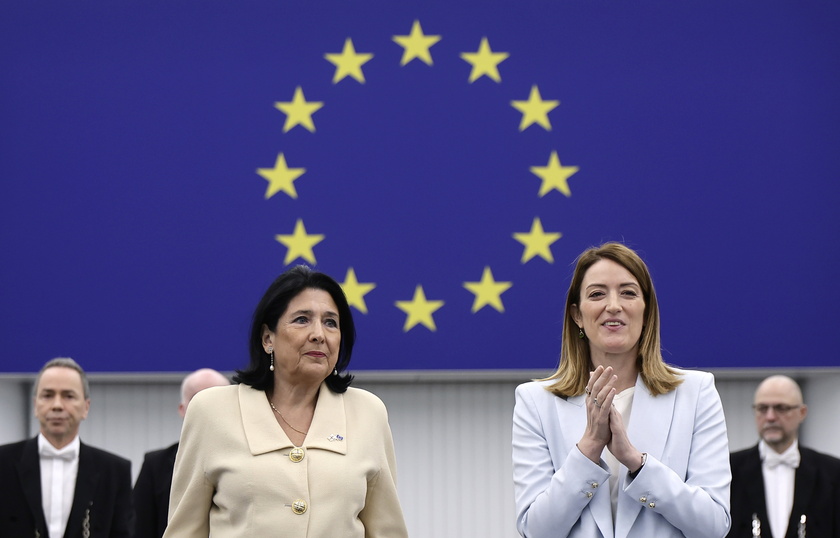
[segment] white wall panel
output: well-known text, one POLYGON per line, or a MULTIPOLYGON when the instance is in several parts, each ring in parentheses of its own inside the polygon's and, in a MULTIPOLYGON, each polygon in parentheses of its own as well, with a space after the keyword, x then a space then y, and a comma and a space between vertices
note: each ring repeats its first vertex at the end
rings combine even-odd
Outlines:
POLYGON ((0 425, 0 445, 20 440, 29 434, 28 425, 29 417, 32 413, 31 406, 31 381, 15 378, 0 379, 0 425))
POLYGON ((492 382, 475 384, 433 383, 395 384, 359 384, 383 399, 388 408, 398 456, 398 485, 411 536, 486 536, 507 537, 516 536, 514 524, 511 454, 511 419, 514 400, 512 383, 492 382))
POLYGON ((756 380, 743 380, 739 379, 725 380, 716 375, 716 387, 719 393, 724 407, 730 451, 738 450, 754 445, 758 439, 751 407, 753 400, 753 395, 758 383, 756 380))
POLYGON ((803 388, 806 394, 805 399, 809 407, 808 416, 802 427, 803 443, 807 445, 810 443, 812 447, 840 458, 840 419, 837 414, 840 409, 840 375, 829 375, 810 376, 803 388))

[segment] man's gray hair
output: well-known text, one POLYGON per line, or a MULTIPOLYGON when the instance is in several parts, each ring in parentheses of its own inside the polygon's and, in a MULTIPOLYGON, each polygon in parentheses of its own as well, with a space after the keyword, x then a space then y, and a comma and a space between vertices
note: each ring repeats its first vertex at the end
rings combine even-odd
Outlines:
POLYGON ((55 367, 63 367, 72 369, 78 372, 81 378, 84 394, 84 399, 90 399, 90 390, 87 376, 82 368, 74 359, 67 357, 59 357, 49 361, 42 367, 37 376, 33 388, 33 398, 37 396, 37 391, 41 377, 47 369, 55 367))

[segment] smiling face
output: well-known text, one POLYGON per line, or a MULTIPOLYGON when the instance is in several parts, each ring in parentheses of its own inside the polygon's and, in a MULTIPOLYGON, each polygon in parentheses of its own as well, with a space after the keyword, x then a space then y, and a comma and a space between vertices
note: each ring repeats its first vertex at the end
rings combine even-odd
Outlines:
POLYGON ((329 293, 320 289, 307 288, 292 299, 273 330, 264 325, 262 342, 264 349, 274 349, 276 378, 292 383, 303 383, 320 384, 334 369, 338 359, 341 341, 340 321, 337 307, 329 293))
POLYGON ((40 431, 54 447, 61 448, 70 443, 78 433, 81 421, 87 417, 90 405, 90 399, 85 399, 83 384, 80 374, 72 368, 57 366, 48 368, 41 373, 35 393, 34 404, 35 417, 40 421, 40 431))
POLYGON ((592 362, 597 365, 608 355, 624 355, 630 360, 635 361, 638 355, 638 348, 645 317, 645 303, 640 285, 631 272, 621 265, 609 259, 601 259, 590 266, 583 277, 579 302, 572 305, 572 317, 577 325, 582 328, 588 340, 592 362))

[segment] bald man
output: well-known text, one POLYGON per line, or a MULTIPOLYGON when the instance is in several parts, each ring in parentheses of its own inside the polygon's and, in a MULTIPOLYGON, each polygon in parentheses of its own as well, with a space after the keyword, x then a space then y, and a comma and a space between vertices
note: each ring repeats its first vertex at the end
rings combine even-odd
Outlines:
MULTIPOLYGON (((150 452, 145 455, 142 467, 134 487, 134 503, 136 515, 135 538, 159 538, 163 535, 167 522, 170 493, 173 469, 178 448, 178 442, 167 448, 150 452)), ((230 380, 217 371, 205 368, 193 372, 184 378, 181 384, 181 399, 177 409, 181 417, 185 416, 188 404, 199 391, 216 386, 230 385, 230 380)))
POLYGON ((731 488, 731 508, 732 524, 729 538, 757 536, 779 538, 817 537, 840 538, 840 459, 800 446, 798 442, 799 427, 806 417, 808 409, 803 400, 801 389, 795 381, 787 376, 774 375, 761 382, 755 393, 753 408, 760 440, 757 446, 731 454, 732 483, 731 488))

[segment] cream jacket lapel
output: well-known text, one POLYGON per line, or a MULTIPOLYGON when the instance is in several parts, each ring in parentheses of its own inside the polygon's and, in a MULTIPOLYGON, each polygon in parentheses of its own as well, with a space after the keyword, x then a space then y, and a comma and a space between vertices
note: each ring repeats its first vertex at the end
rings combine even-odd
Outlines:
MULTIPOLYGON (((252 456, 278 450, 291 449, 294 445, 282 429, 277 427, 276 419, 271 409, 266 403, 265 393, 251 388, 244 384, 239 386, 240 409, 246 439, 252 456)), ((342 396, 329 390, 326 384, 322 384, 319 390, 318 400, 312 422, 303 444, 307 449, 322 449, 346 455, 346 415, 342 396)))

